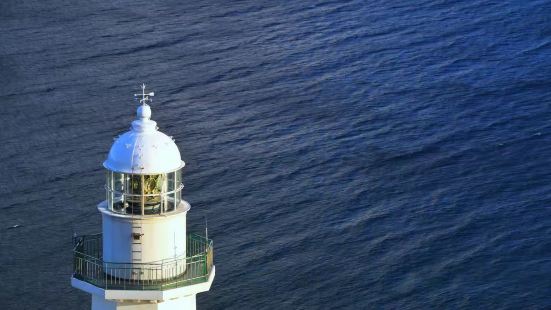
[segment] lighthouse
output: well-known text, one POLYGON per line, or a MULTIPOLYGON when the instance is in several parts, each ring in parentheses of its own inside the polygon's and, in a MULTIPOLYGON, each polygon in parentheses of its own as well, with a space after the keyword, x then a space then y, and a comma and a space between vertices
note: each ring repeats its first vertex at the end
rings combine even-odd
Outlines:
POLYGON ((191 207, 183 198, 182 170, 185 166, 177 146, 172 138, 158 130, 157 123, 151 119, 152 113, 149 103, 154 92, 146 92, 143 84, 139 104, 135 121, 131 122, 130 130, 116 138, 103 164, 106 174, 105 199, 96 206, 102 217, 102 233, 91 235, 75 235, 73 245, 73 270, 71 285, 92 295, 92 310, 110 310, 121 309, 130 310, 177 309, 181 310, 196 309, 196 294, 210 290, 215 274, 215 267, 213 263, 213 244, 206 234, 186 233, 186 216, 191 207))

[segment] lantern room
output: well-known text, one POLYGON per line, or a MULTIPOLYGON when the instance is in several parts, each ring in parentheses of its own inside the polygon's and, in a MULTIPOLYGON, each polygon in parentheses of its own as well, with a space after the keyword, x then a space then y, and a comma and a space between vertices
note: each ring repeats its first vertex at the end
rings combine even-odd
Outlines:
POLYGON ((132 122, 131 130, 118 137, 111 148, 107 159, 104 163, 104 167, 108 169, 106 180, 106 196, 108 210, 121 214, 152 215, 174 212, 182 204, 181 191, 183 187, 181 176, 181 170, 185 164, 180 158, 180 153, 172 138, 159 131, 155 121, 151 121, 151 109, 146 103, 138 108, 137 119, 132 122))
POLYGON ((175 211, 181 200, 181 190, 184 186, 181 182, 181 176, 180 169, 172 172, 159 174, 149 174, 145 175, 108 171, 106 184, 107 202, 109 210, 118 213, 124 214, 147 215, 162 214, 175 211))

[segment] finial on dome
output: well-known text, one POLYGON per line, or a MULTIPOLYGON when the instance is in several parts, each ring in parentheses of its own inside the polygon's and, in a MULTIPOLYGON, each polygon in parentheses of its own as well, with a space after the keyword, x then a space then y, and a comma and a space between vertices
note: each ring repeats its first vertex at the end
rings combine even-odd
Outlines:
POLYGON ((148 97, 153 97, 155 92, 151 92, 147 93, 145 91, 146 86, 144 82, 142 85, 142 93, 140 94, 134 94, 134 97, 137 98, 140 96, 143 97, 138 101, 143 104, 137 109, 137 115, 138 119, 150 119, 151 115, 151 109, 147 103, 152 101, 153 100, 148 97))
POLYGON ((137 118, 140 119, 150 119, 151 117, 151 109, 149 105, 145 104, 138 107, 137 112, 137 118))

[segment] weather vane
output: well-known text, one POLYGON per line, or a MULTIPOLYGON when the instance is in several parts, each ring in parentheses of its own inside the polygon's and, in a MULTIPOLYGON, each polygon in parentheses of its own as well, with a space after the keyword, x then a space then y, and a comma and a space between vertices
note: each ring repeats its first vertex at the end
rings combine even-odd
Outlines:
POLYGON ((140 94, 134 94, 134 97, 137 98, 140 96, 143 98, 138 101, 144 105, 146 105, 148 101, 150 102, 153 100, 148 97, 152 97, 154 96, 154 92, 145 93, 145 88, 146 86, 144 82, 142 85, 142 93, 140 94))

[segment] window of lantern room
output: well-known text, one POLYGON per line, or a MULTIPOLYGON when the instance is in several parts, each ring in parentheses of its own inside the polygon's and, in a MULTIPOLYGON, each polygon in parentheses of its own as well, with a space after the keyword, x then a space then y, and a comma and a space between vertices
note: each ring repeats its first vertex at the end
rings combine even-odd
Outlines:
POLYGON ((161 174, 156 175, 143 175, 143 181, 144 205, 143 214, 149 215, 150 214, 157 214, 161 213, 161 205, 162 199, 161 199, 164 185, 165 175, 161 174))
POLYGON ((142 213, 143 202, 142 199, 142 185, 141 187, 142 180, 142 176, 134 174, 124 174, 124 184, 123 197, 124 195, 123 204, 123 210, 120 210, 124 213, 141 215, 142 213))
POLYGON ((163 212, 170 212, 175 210, 180 202, 180 192, 181 188, 180 184, 181 184, 180 170, 175 171, 166 174, 167 178, 167 187, 166 202, 163 209, 163 212))
POLYGON ((178 170, 174 172, 175 174, 175 187, 174 189, 175 193, 174 204, 176 208, 179 204, 181 199, 181 191, 183 187, 181 175, 181 170, 178 170))
POLYGON ((171 173, 167 173, 167 186, 166 203, 165 203, 163 212, 169 212, 174 210, 174 198, 175 178, 175 173, 173 172, 169 172, 171 173))
POLYGON ((161 201, 164 179, 164 175, 160 174, 154 175, 140 175, 132 174, 127 176, 126 188, 125 192, 127 197, 126 201, 128 205, 125 213, 145 215, 158 214, 161 212, 161 201))
POLYGON ((157 214, 174 211, 180 202, 180 195, 181 185, 180 170, 166 174, 144 175, 119 173, 109 171, 107 174, 107 182, 106 186, 107 192, 107 201, 109 209, 115 212, 126 214, 147 215, 157 214))
POLYGON ((124 213, 124 188, 125 180, 126 176, 124 174, 110 171, 108 171, 107 186, 107 199, 109 208, 114 211, 124 213))

